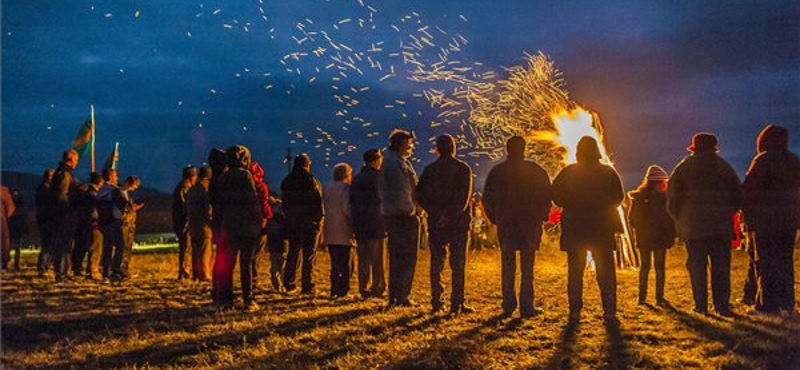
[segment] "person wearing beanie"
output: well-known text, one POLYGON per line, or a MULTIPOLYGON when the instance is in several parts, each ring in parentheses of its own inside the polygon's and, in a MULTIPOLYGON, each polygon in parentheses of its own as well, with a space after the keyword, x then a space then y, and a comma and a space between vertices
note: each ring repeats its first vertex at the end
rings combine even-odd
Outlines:
POLYGON ((199 172, 198 181, 189 190, 187 194, 187 214, 189 237, 192 242, 192 280, 202 282, 210 282, 212 269, 211 263, 212 249, 212 232, 211 225, 212 209, 209 194, 209 188, 213 175, 211 167, 202 167, 199 172))
POLYGON ((755 301, 755 312, 772 313, 782 311, 793 312, 795 303, 794 278, 794 248, 795 236, 800 226, 800 159, 788 149, 789 133, 786 128, 774 125, 767 125, 759 135, 757 145, 758 153, 752 162, 743 185, 744 207, 744 215, 747 225, 755 234, 755 249, 758 289, 755 301))
POLYGON ((196 183, 197 177, 197 169, 190 165, 183 168, 180 182, 176 186, 173 192, 172 213, 172 218, 173 230, 177 237, 179 249, 178 258, 178 280, 191 278, 189 272, 191 268, 191 241, 189 237, 187 211, 186 213, 187 201, 186 196, 190 188, 196 183))
POLYGON ((358 287, 362 298, 381 297, 385 291, 386 285, 384 274, 384 259, 386 244, 386 229, 380 213, 380 200, 378 192, 378 183, 380 171, 383 161, 383 155, 380 149, 375 148, 367 151, 363 154, 364 165, 359 173, 354 179, 350 189, 350 202, 354 233, 357 241, 358 267, 358 287))
POLYGON ((665 275, 665 264, 666 250, 673 246, 676 234, 674 223, 666 208, 666 192, 669 176, 660 166, 652 165, 648 168, 645 178, 637 189, 629 193, 631 204, 628 216, 636 244, 640 251, 641 261, 641 267, 639 273, 639 304, 643 306, 646 302, 648 283, 648 277, 652 264, 655 268, 656 286, 656 304, 663 307, 668 304, 664 297, 665 275))
POLYGON ((600 290, 605 322, 611 324, 616 323, 616 270, 614 256, 616 245, 615 234, 623 231, 617 209, 625 196, 619 176, 612 167, 601 163, 601 156, 597 141, 593 138, 585 136, 578 142, 576 154, 577 163, 569 165, 559 172, 553 183, 553 196, 555 204, 563 208, 561 220, 561 249, 567 253, 568 265, 568 289, 570 316, 570 321, 577 322, 580 318, 582 308, 583 276, 586 264, 587 253, 590 251, 596 266, 597 280, 600 290))
POLYGON ((698 133, 693 136, 691 145, 686 149, 692 153, 683 159, 675 168, 668 183, 667 192, 667 209, 675 221, 678 236, 686 242, 688 257, 687 265, 689 272, 696 313, 706 314, 708 310, 708 266, 710 265, 714 309, 721 316, 730 317, 730 287, 731 241, 734 237, 733 219, 741 204, 740 180, 731 166, 717 154, 719 148, 716 136, 709 133, 698 133))

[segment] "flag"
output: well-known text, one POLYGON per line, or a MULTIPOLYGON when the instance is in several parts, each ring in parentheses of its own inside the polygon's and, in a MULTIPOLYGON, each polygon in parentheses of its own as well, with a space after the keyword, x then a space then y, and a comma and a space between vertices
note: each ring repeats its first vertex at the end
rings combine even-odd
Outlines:
POLYGON ((94 138, 92 134, 93 128, 93 121, 90 117, 82 124, 74 140, 72 141, 71 148, 77 152, 80 158, 82 158, 86 155, 90 153, 94 138))
POLYGON ((118 147, 119 143, 117 142, 116 141, 113 152, 109 155, 104 164, 102 168, 104 170, 108 169, 112 169, 116 170, 118 167, 119 154, 118 147))

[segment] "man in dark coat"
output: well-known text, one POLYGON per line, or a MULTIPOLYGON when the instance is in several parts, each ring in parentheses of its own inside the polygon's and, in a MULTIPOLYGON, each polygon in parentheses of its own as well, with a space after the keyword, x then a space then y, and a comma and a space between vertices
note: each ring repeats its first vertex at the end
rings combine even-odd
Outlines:
POLYGON ((80 185, 78 180, 74 176, 72 172, 77 166, 79 158, 78 153, 73 150, 68 150, 63 153, 61 162, 54 175, 50 190, 51 201, 53 214, 53 246, 55 261, 55 273, 57 282, 67 278, 74 241, 76 226, 76 217, 73 200, 77 193, 80 185))
POLYGON ((452 290, 450 298, 450 314, 474 312, 472 308, 464 304, 465 300, 465 272, 470 222, 469 204, 472 193, 472 171, 466 163, 455 158, 456 150, 455 140, 452 136, 445 134, 436 138, 436 148, 439 158, 424 169, 415 192, 417 201, 428 214, 430 239, 429 246, 431 257, 430 273, 431 283, 431 302, 433 313, 443 309, 442 296, 444 292, 441 277, 448 246, 450 254, 449 262, 452 276, 452 290))
POLYGON ((220 208, 216 207, 217 200, 220 196, 219 191, 219 185, 221 176, 228 171, 228 162, 226 153, 218 148, 213 148, 209 154, 208 161, 212 171, 212 175, 208 192, 212 210, 211 225, 213 242, 216 246, 216 253, 214 259, 212 270, 212 301, 222 309, 228 309, 233 308, 233 303, 232 298, 228 293, 226 289, 231 283, 232 275, 227 272, 229 266, 232 262, 235 266, 235 258, 231 257, 227 239, 222 230, 220 208))
POLYGON ((239 144, 226 149, 229 169, 221 178, 219 184, 219 197, 215 201, 214 207, 220 211, 216 213, 221 219, 221 228, 229 248, 229 263, 225 267, 223 281, 224 285, 220 291, 220 295, 223 300, 223 305, 230 305, 233 301, 233 280, 232 276, 238 255, 244 307, 245 311, 255 311, 260 308, 253 296, 252 282, 252 260, 261 235, 263 216, 258 197, 254 179, 249 169, 251 159, 249 150, 239 144))
POLYGON ((208 190, 212 176, 212 171, 210 167, 202 167, 199 172, 198 180, 196 184, 192 186, 187 194, 187 215, 189 235, 192 242, 192 277, 194 281, 210 282, 211 278, 212 235, 211 224, 212 210, 208 190))
POLYGON ((379 194, 381 205, 381 211, 388 234, 389 268, 389 306, 415 306, 414 302, 409 299, 412 288, 418 251, 420 242, 420 215, 421 211, 414 198, 414 193, 418 180, 415 170, 408 159, 412 155, 414 148, 414 135, 410 132, 402 130, 394 130, 390 135, 390 146, 385 152, 384 162, 379 177, 379 194))
POLYGON ((186 279, 190 278, 189 272, 191 268, 191 239, 189 235, 187 212, 187 194, 190 188, 196 183, 197 177, 197 169, 191 165, 184 168, 182 172, 182 179, 176 186, 172 195, 173 199, 172 206, 172 218, 173 230, 177 237, 179 249, 178 274, 178 279, 186 279))
POLYGON ((771 313, 783 310, 793 312, 795 303, 794 280, 794 244, 796 232, 800 226, 800 161, 796 155, 788 150, 789 132, 785 127, 769 125, 760 133, 758 140, 758 154, 753 160, 743 185, 744 205, 744 213, 747 224, 755 232, 758 279, 758 291, 755 311, 771 313))
POLYGON ((301 293, 306 294, 314 294, 314 285, 312 277, 316 247, 319 240, 321 224, 324 214, 321 183, 310 173, 311 161, 307 154, 299 154, 294 160, 294 165, 292 170, 281 183, 281 194, 283 202, 283 209, 287 223, 289 242, 289 249, 286 260, 284 276, 284 288, 290 293, 296 290, 295 278, 299 262, 299 256, 302 251, 302 262, 301 293))
POLYGON ((101 280, 100 267, 103 245, 103 236, 99 227, 98 193, 104 182, 99 173, 93 172, 90 175, 90 181, 82 186, 76 197, 77 223, 75 246, 72 257, 72 267, 75 276, 85 276, 95 280, 101 280), (83 260, 88 256, 86 269, 83 268, 83 260))
POLYGON ((122 215, 120 211, 118 194, 114 194, 118 191, 118 172, 114 169, 109 168, 103 170, 103 176, 104 182, 97 194, 100 230, 103 235, 103 247, 101 261, 101 273, 103 278, 110 278, 112 273, 113 257, 115 250, 123 247, 122 230, 122 215))
POLYGON ((49 168, 44 172, 41 184, 37 187, 35 195, 36 217, 37 226, 39 231, 41 244, 37 264, 37 269, 40 276, 44 275, 52 262, 53 255, 52 246, 53 241, 52 228, 52 205, 50 202, 50 189, 55 169, 49 168))
POLYGON ((384 266, 384 253, 386 238, 386 232, 380 212, 380 200, 378 192, 378 182, 380 171, 383 161, 383 156, 380 149, 371 149, 363 154, 365 164, 361 171, 354 179, 350 189, 350 199, 353 228, 357 243, 358 265, 358 280, 359 292, 363 298, 382 296, 385 289, 384 266), (368 288, 371 277, 372 285, 368 288))
POLYGON ((520 312, 522 317, 530 317, 542 312, 534 306, 534 287, 533 278, 535 253, 539 246, 542 233, 542 223, 547 219, 551 205, 550 179, 545 171, 536 163, 525 160, 526 141, 521 137, 516 136, 509 139, 506 147, 508 156, 506 161, 494 167, 490 172, 485 183, 483 202, 488 218, 497 225, 500 239, 503 301, 503 314, 507 317, 512 315, 518 304, 515 287, 516 265, 516 251, 520 252, 521 279, 519 300, 520 312))
POLYGON ((587 136, 579 140, 576 153, 577 163, 565 167, 557 176, 553 183, 553 197, 555 204, 563 208, 561 223, 561 250, 567 252, 568 264, 568 291, 570 314, 570 320, 579 320, 582 308, 583 276, 586 264, 587 251, 591 253, 596 266, 597 280, 600 289, 605 322, 616 322, 616 276, 614 253, 616 244, 615 233, 620 232, 622 228, 618 208, 625 196, 619 176, 613 168, 600 162, 602 157, 596 140, 587 136))
POLYGON ((687 148, 692 154, 683 159, 674 170, 668 184, 667 195, 668 209, 676 223, 678 236, 686 241, 688 255, 687 266, 689 270, 696 312, 704 314, 708 311, 707 270, 710 261, 714 310, 722 316, 732 316, 729 305, 730 291, 731 242, 734 237, 733 219, 735 213, 741 206, 740 181, 735 171, 726 161, 717 155, 718 143, 716 136, 708 133, 698 133, 693 136, 692 145, 687 148))

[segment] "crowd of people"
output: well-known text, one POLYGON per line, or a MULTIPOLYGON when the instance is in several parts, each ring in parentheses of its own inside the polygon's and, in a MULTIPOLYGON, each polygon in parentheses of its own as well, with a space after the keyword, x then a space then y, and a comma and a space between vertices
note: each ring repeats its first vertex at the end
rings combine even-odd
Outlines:
MULTIPOLYGON (((427 231, 430 253, 430 307, 433 312, 445 310, 445 289, 441 276, 447 260, 452 275, 448 309, 451 314, 468 313, 465 270, 475 210, 471 167, 457 158, 456 140, 447 134, 435 138, 437 158, 418 175, 409 159, 415 150, 415 136, 409 131, 393 130, 387 148, 366 150, 358 175, 346 162, 333 167, 333 181, 325 189, 311 171, 312 159, 304 153, 293 158, 293 168, 280 184, 280 198, 271 196, 261 167, 243 145, 210 151, 207 168, 186 167, 173 193, 173 228, 178 240, 177 278, 211 283, 213 302, 222 309, 260 310, 254 291, 259 281, 257 256, 268 252, 270 259, 269 279, 274 290, 288 294, 315 295, 314 260, 320 245, 330 252, 330 295, 333 300, 350 296, 350 280, 357 270, 357 291, 363 299, 387 297, 389 306, 417 306, 410 298, 422 233, 427 231), (234 271, 238 261, 242 304, 234 296, 234 271), (388 253, 388 285, 383 270, 388 253)), ((641 256, 639 304, 647 304, 648 272, 655 267, 656 305, 669 305, 664 295, 666 250, 676 244, 676 237, 686 242, 695 312, 708 313, 708 269, 711 274, 713 308, 718 315, 729 316, 731 253, 734 215, 740 212, 756 239, 749 253, 753 260, 743 302, 754 305, 755 312, 794 312, 794 242, 800 223, 800 159, 789 151, 787 129, 769 124, 757 140, 758 151, 742 184, 731 166, 719 154, 718 138, 708 133, 695 134, 686 156, 670 175, 656 164, 649 167, 640 187, 626 195, 616 169, 603 162, 596 139, 583 136, 577 146, 577 162, 564 167, 552 181, 541 165, 526 159, 526 139, 514 135, 506 143, 507 159, 493 167, 486 180, 480 210, 497 229, 501 252, 502 316, 532 317, 542 312, 534 303, 534 260, 543 236, 543 224, 551 219, 554 206, 560 208, 560 249, 566 253, 570 320, 580 320, 584 273, 591 252, 606 322, 616 322, 616 235, 624 230, 618 209, 627 197, 630 201, 628 219, 641 256), (518 295, 516 289, 517 257, 521 279, 518 295)), ((138 209, 142 207, 130 198, 140 181, 132 175, 119 187, 115 169, 91 174, 89 182, 79 183, 72 173, 78 162, 77 152, 66 151, 57 169, 46 170, 36 196, 37 221, 43 238, 38 264, 40 273, 52 266, 57 280, 69 279, 70 269, 76 277, 122 281, 131 277, 128 269, 138 209)), ((14 210, 5 199, 1 210, 4 217, 14 210)))

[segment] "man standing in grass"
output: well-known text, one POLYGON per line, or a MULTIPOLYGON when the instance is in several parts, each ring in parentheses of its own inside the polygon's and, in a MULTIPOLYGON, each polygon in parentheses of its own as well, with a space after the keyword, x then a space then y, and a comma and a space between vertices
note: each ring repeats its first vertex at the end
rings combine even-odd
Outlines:
POLYGON ((182 179, 176 186, 173 192, 172 213, 172 218, 173 230, 177 237, 179 249, 178 264, 178 280, 190 278, 191 255, 191 240, 188 228, 187 205, 187 194, 190 188, 196 183, 197 177, 197 169, 191 165, 184 168, 182 172, 182 179))
POLYGON ((507 160, 496 166, 490 171, 485 184, 483 202, 488 218, 498 226, 501 250, 501 266, 503 301, 502 305, 504 317, 510 317, 519 305, 521 317, 531 317, 542 312, 534 306, 534 284, 533 280, 535 253, 539 246, 542 234, 542 223, 547 219, 551 205, 550 181, 546 172, 535 162, 525 160, 526 141, 521 136, 514 136, 508 140, 506 146, 507 160), (516 254, 518 250, 520 255, 521 283, 518 303, 515 288, 516 266, 516 254))
POLYGON ((202 167, 199 172, 198 180, 196 184, 192 186, 187 194, 187 211, 188 227, 190 238, 193 242, 192 253, 192 277, 193 281, 209 282, 211 278, 212 231, 211 230, 211 216, 212 210, 208 191, 212 175, 212 171, 210 167, 202 167))
POLYGON ((358 263, 358 279, 359 291, 363 299, 371 297, 381 297, 385 289, 384 266, 384 254, 386 239, 386 232, 383 220, 380 213, 380 200, 378 190, 378 182, 383 161, 383 156, 380 149, 371 149, 363 154, 364 166, 361 171, 355 178, 350 189, 350 198, 353 223, 353 227, 357 243, 358 263), (367 289, 371 278, 372 283, 371 288, 367 289))
POLYGON ((56 281, 61 281, 67 278, 76 230, 76 216, 72 198, 77 194, 79 187, 79 182, 72 172, 77 166, 79 159, 78 153, 74 150, 68 150, 63 153, 61 162, 54 175, 50 190, 53 215, 53 243, 56 281))

